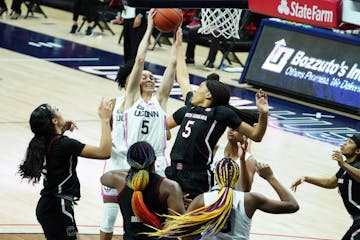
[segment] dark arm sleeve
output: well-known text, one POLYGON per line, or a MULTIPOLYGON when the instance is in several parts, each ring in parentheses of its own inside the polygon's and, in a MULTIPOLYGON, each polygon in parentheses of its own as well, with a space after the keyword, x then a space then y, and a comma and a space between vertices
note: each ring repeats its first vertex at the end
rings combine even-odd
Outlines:
POLYGON ((185 106, 179 109, 174 113, 173 112, 173 117, 175 121, 178 125, 181 125, 183 119, 185 115, 188 111, 190 108, 189 106, 185 106))
POLYGON ((215 115, 217 120, 223 123, 227 126, 233 129, 237 129, 240 125, 242 121, 242 120, 234 111, 227 107, 223 106, 218 106, 220 107, 216 107, 216 110, 215 115))

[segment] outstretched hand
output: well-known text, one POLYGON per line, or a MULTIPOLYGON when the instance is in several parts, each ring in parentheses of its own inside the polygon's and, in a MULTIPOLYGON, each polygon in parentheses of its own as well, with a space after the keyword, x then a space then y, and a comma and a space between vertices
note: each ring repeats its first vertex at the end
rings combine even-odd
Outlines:
POLYGON ((333 151, 332 155, 332 159, 336 161, 337 161, 337 162, 339 166, 339 167, 343 167, 345 162, 344 162, 342 153, 338 150, 334 151, 333 151))
POLYGON ((78 129, 77 125, 76 124, 76 123, 71 120, 67 120, 66 122, 65 120, 65 123, 62 129, 62 133, 65 133, 63 132, 70 130, 68 131, 72 132, 76 129, 78 129))
POLYGON ((258 174, 258 175, 267 180, 269 180, 272 176, 273 178, 273 172, 271 168, 268 164, 258 162, 256 165, 256 170, 258 174))
POLYGON ((176 62, 177 60, 177 49, 182 46, 182 41, 183 37, 182 28, 180 27, 175 31, 174 32, 174 40, 172 45, 171 52, 172 60, 176 62))
POLYGON ((147 22, 148 26, 149 27, 153 28, 154 27, 154 23, 153 18, 156 13, 156 11, 153 7, 152 9, 150 9, 148 16, 147 22))
POLYGON ((245 157, 248 146, 247 136, 243 136, 243 143, 239 142, 237 142, 238 150, 238 157, 239 157, 241 161, 245 161, 245 157))
POLYGON ((111 100, 109 101, 105 101, 105 100, 103 97, 102 100, 98 108, 98 114, 100 118, 100 119, 105 120, 110 120, 112 116, 113 104, 111 100))
POLYGON ((293 183, 290 188, 293 192, 296 192, 298 186, 304 182, 305 181, 305 177, 301 177, 299 178, 295 181, 293 183))
POLYGON ((269 110, 268 101, 268 97, 266 93, 261 89, 259 89, 256 94, 256 104, 259 111, 259 113, 265 113, 267 114, 269 110))

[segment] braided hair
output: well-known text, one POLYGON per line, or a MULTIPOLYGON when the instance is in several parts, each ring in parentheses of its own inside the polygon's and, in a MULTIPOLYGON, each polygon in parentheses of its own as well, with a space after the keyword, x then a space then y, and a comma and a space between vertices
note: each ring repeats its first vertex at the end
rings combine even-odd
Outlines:
POLYGON ((35 109, 31 114, 29 122, 31 130, 34 134, 34 136, 31 140, 29 144, 27 149, 25 158, 19 167, 19 171, 18 171, 22 178, 27 178, 30 182, 34 183, 38 183, 40 179, 43 166, 47 150, 48 145, 52 137, 56 134, 54 125, 52 122, 52 118, 54 117, 54 113, 49 104, 42 104, 35 109))
POLYGON ((142 191, 145 190, 149 182, 149 172, 153 169, 156 156, 153 147, 148 143, 144 141, 139 142, 135 143, 129 148, 127 155, 127 161, 131 167, 128 175, 126 179, 126 185, 134 191, 132 197, 131 201, 132 209, 136 217, 143 223, 157 228, 161 228, 161 221, 154 213, 150 212, 145 204, 143 199, 143 195, 142 191))
POLYGON ((157 231, 152 233, 147 233, 148 236, 168 238, 187 237, 200 235, 205 239, 210 236, 220 232, 229 219, 232 207, 233 197, 233 188, 239 177, 240 173, 240 169, 237 163, 233 160, 229 158, 224 158, 216 164, 215 173, 215 178, 217 182, 221 187, 221 188, 215 201, 211 204, 181 215, 165 215, 168 219, 165 223, 163 229, 157 229, 157 231))

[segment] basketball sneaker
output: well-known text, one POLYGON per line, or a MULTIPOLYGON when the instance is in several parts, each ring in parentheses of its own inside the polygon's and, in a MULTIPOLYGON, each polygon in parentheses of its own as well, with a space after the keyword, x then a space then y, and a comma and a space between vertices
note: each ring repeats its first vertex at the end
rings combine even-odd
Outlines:
POLYGON ((70 32, 71 34, 75 34, 78 27, 78 26, 74 24, 75 25, 72 25, 70 32))
POLYGON ((215 70, 214 63, 210 62, 209 62, 205 64, 204 67, 205 70, 211 71, 215 70))
POLYGON ((93 32, 94 27, 88 27, 85 33, 86 36, 90 36, 94 33, 93 32))

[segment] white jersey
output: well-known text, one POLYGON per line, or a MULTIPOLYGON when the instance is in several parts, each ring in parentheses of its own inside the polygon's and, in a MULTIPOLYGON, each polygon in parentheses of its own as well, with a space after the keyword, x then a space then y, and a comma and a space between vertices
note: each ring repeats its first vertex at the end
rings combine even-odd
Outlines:
MULTIPOLYGON (((104 169, 104 173, 112 170, 119 169, 129 169, 130 167, 127 161, 127 148, 126 144, 124 140, 125 136, 124 117, 122 112, 120 112, 120 108, 124 100, 124 96, 120 96, 116 98, 116 102, 113 110, 112 117, 112 133, 111 131, 112 139, 112 149, 111 156, 105 163, 104 169)), ((117 190, 102 186, 102 195, 111 197, 117 196, 117 190)))
MULTIPOLYGON (((211 240, 248 240, 251 226, 251 219, 246 215, 244 203, 244 192, 233 190, 233 204, 230 217, 230 222, 226 223, 224 229, 226 228, 226 231, 217 233, 215 236, 210 237, 211 240)), ((219 190, 204 193, 204 204, 209 205, 213 203, 216 199, 218 195, 219 190)))
POLYGON ((133 144, 139 141, 145 141, 152 145, 154 149, 157 158, 156 162, 155 167, 156 172, 163 176, 164 176, 163 172, 168 165, 169 165, 167 159, 163 156, 165 156, 166 141, 166 113, 161 107, 157 98, 156 94, 154 94, 149 101, 140 98, 128 109, 124 112, 125 130, 125 141, 128 148, 133 144))

